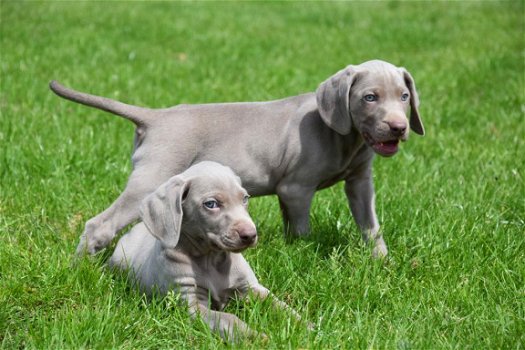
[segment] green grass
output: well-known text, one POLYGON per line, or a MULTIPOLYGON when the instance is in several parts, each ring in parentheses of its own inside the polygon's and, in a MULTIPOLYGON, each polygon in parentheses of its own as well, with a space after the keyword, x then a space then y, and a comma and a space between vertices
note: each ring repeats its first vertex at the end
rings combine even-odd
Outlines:
POLYGON ((246 348, 380 348, 397 349, 450 348, 525 348, 525 189, 524 2, 457 2, 202 3, 0 2, 1 25, 0 170, 0 341, 3 348, 213 348, 226 346, 200 322, 193 322, 177 304, 178 295, 148 301, 103 267, 106 253, 94 260, 74 262, 72 256, 85 221, 107 207, 121 192, 129 175, 133 125, 123 119, 60 100, 47 89, 48 80, 57 79, 75 88, 145 106, 162 107, 180 103, 269 100, 315 90, 319 83, 346 65, 378 57, 407 68, 415 78, 421 99, 421 114, 428 133, 423 139, 414 134, 393 159, 376 159, 374 173, 377 192, 377 210, 391 255, 384 261, 372 261, 349 214, 341 184, 317 194, 312 209, 312 236, 286 245, 276 197, 254 198, 250 210, 260 232, 260 245, 244 254, 262 283, 318 326, 312 333, 290 320, 287 314, 272 310, 267 303, 232 303, 228 309, 271 338, 268 343, 248 339, 239 345, 246 348))

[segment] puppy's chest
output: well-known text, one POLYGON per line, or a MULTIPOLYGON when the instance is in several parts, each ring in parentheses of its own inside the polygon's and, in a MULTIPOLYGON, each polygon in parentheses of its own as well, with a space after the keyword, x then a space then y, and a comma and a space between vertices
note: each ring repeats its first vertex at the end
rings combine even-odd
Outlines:
POLYGON ((231 262, 226 260, 227 261, 215 262, 209 262, 199 266, 198 283, 205 295, 201 295, 207 299, 211 298, 212 305, 214 309, 220 310, 224 308, 230 299, 232 299, 244 286, 245 279, 232 267, 231 262))
POLYGON ((355 172, 364 161, 373 157, 373 152, 365 145, 361 143, 357 149, 349 151, 343 155, 338 160, 331 163, 319 184, 318 189, 330 187, 338 182, 346 179, 355 172))

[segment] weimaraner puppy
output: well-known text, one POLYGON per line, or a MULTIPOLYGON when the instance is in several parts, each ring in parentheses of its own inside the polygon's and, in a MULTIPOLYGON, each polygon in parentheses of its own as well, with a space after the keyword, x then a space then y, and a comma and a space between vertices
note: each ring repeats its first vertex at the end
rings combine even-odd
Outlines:
POLYGON ((144 292, 151 294, 157 292, 164 294, 171 290, 180 292, 182 298, 188 305, 192 317, 201 316, 214 331, 218 331, 224 339, 235 340, 237 331, 243 335, 257 335, 243 321, 231 314, 220 312, 235 295, 242 297, 248 294, 264 299, 271 296, 274 306, 288 310, 300 321, 299 314, 271 295, 269 291, 259 283, 252 270, 240 252, 257 243, 257 230, 247 211, 248 193, 241 185, 241 180, 229 168, 214 162, 205 161, 192 166, 181 174, 172 177, 144 199, 140 208, 141 221, 120 239, 109 262, 110 266, 129 272, 131 280, 144 292))
POLYGON ((228 166, 241 177, 245 187, 252 196, 277 194, 284 219, 285 234, 301 235, 309 232, 309 212, 314 192, 345 180, 345 190, 353 216, 362 233, 363 239, 373 244, 373 255, 387 255, 387 248, 380 232, 375 210, 372 174, 372 161, 375 153, 388 157, 397 153, 399 141, 407 140, 409 127, 418 134, 424 135, 424 128, 418 112, 419 101, 414 81, 408 71, 383 61, 375 60, 356 65, 350 65, 321 83, 316 92, 268 102, 220 103, 193 105, 181 105, 164 109, 147 109, 68 89, 54 81, 49 84, 55 93, 67 99, 119 115, 136 123, 136 129, 132 159, 133 169, 125 190, 109 208, 88 221, 77 249, 77 253, 88 252, 92 254, 107 246, 117 232, 137 218, 141 200, 172 176, 203 160, 212 160, 228 166), (406 115, 410 108, 410 119, 406 115))

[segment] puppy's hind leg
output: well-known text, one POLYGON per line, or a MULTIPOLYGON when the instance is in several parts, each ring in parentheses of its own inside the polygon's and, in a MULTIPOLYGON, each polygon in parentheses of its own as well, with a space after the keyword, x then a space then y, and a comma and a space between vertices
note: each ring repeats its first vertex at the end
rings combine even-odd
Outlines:
POLYGON ((131 223, 139 217, 139 209, 141 202, 147 195, 155 190, 160 185, 169 178, 170 174, 159 170, 157 167, 147 167, 143 166, 134 170, 129 179, 124 191, 111 206, 101 213, 86 222, 85 229, 81 237, 76 251, 77 255, 90 254, 94 254, 108 245, 119 231, 127 225, 131 223))

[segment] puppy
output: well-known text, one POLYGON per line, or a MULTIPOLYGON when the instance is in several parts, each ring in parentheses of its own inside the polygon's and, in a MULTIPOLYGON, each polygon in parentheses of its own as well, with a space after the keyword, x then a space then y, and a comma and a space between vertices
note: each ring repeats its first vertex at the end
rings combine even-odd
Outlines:
MULTIPOLYGON (((269 297, 271 292, 259 283, 252 270, 240 252, 257 244, 257 230, 247 211, 248 195, 239 178, 229 168, 214 162, 205 161, 194 165, 182 173, 170 179, 143 200, 140 210, 141 223, 136 225, 120 239, 109 262, 111 267, 129 271, 131 278, 144 293, 151 294, 155 291, 163 294, 175 289, 187 303, 192 317, 201 316, 213 331, 217 331, 224 339, 235 340, 238 332, 244 335, 257 335, 246 324, 234 315, 221 312, 232 297, 250 294, 262 299, 269 297)), ((298 319, 300 315, 272 296, 273 305, 287 309, 298 319)))
POLYGON ((212 160, 231 167, 240 177, 249 193, 254 196, 277 194, 282 212, 285 232, 289 235, 303 235, 310 232, 309 219, 310 206, 316 191, 344 181, 345 191, 352 214, 362 234, 364 241, 372 243, 374 256, 385 256, 388 250, 381 233, 376 213, 372 169, 374 154, 390 157, 398 151, 400 142, 408 140, 409 128, 421 136, 425 133, 418 109, 419 101, 414 80, 407 70, 383 61, 374 60, 357 65, 350 65, 327 79, 314 92, 266 102, 220 103, 175 106, 162 109, 149 109, 125 104, 117 101, 71 90, 53 81, 50 86, 53 91, 64 98, 122 116, 136 124, 134 149, 132 158, 133 169, 125 189, 111 206, 87 222, 77 249, 78 254, 88 253, 93 254, 107 246, 121 229, 138 218, 141 200, 172 176, 203 160, 212 160))

